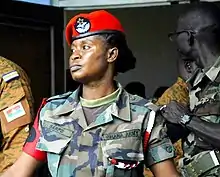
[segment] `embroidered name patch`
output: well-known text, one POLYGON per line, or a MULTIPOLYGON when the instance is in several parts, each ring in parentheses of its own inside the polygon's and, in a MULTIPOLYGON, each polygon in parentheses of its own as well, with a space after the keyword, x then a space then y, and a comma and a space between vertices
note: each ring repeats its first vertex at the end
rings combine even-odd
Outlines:
POLYGON ((102 140, 112 140, 124 138, 135 137, 140 137, 140 130, 138 129, 132 129, 134 130, 129 130, 127 131, 114 133, 104 134, 102 138, 102 140))
POLYGON ((4 114, 6 118, 7 122, 10 122, 20 117, 25 115, 26 114, 24 109, 21 103, 21 102, 14 104, 13 106, 9 107, 3 111, 4 114))
POLYGON ((13 71, 9 72, 5 74, 2 75, 3 80, 7 83, 7 82, 11 82, 10 81, 19 77, 19 75, 17 71, 13 71))
POLYGON ((52 132, 53 132, 53 131, 58 133, 66 137, 71 137, 72 135, 72 131, 62 127, 60 125, 50 122, 46 120, 44 120, 43 123, 43 128, 45 128, 48 130, 46 131, 52 132))

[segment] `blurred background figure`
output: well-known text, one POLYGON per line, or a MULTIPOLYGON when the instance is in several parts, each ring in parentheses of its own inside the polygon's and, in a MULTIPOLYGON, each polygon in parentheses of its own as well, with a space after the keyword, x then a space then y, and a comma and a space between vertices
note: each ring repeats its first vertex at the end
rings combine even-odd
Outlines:
POLYGON ((141 82, 135 81, 133 82, 131 82, 126 85, 124 89, 129 93, 135 95, 137 95, 141 97, 146 98, 145 89, 144 83, 143 85, 141 82))
POLYGON ((153 96, 152 102, 156 103, 157 101, 169 87, 167 86, 160 86, 162 87, 158 87, 154 93, 153 96))

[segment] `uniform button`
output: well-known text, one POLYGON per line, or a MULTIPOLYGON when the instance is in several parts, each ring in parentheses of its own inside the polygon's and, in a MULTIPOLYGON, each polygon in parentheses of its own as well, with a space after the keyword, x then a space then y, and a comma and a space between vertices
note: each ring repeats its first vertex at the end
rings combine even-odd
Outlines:
POLYGON ((26 126, 25 128, 25 132, 29 132, 29 126, 26 126))

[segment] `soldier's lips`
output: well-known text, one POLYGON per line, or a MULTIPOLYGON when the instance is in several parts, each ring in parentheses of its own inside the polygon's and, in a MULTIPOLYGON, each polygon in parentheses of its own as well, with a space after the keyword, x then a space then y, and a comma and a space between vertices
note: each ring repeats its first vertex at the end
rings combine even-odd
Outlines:
POLYGON ((70 67, 70 71, 73 72, 75 72, 81 69, 83 67, 80 65, 74 65, 70 67))

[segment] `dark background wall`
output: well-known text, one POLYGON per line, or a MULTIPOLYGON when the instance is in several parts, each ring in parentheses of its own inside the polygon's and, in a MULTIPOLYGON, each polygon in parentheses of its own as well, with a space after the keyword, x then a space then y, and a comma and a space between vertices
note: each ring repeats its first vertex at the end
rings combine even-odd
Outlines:
POLYGON ((35 107, 38 107, 42 98, 51 96, 53 94, 58 94, 64 92, 64 76, 63 43, 63 12, 62 8, 58 8, 26 3, 0 0, 0 55, 13 61, 22 67, 27 73, 31 80, 31 85, 35 102, 35 107), (51 61, 51 55, 54 55, 53 67, 51 61), (54 53, 52 50, 51 52, 52 44, 54 40, 54 53), (52 85, 52 78, 54 78, 54 85, 52 85), (52 28, 54 32, 50 32, 52 28), (54 68, 54 72, 52 72, 52 68, 54 68))

